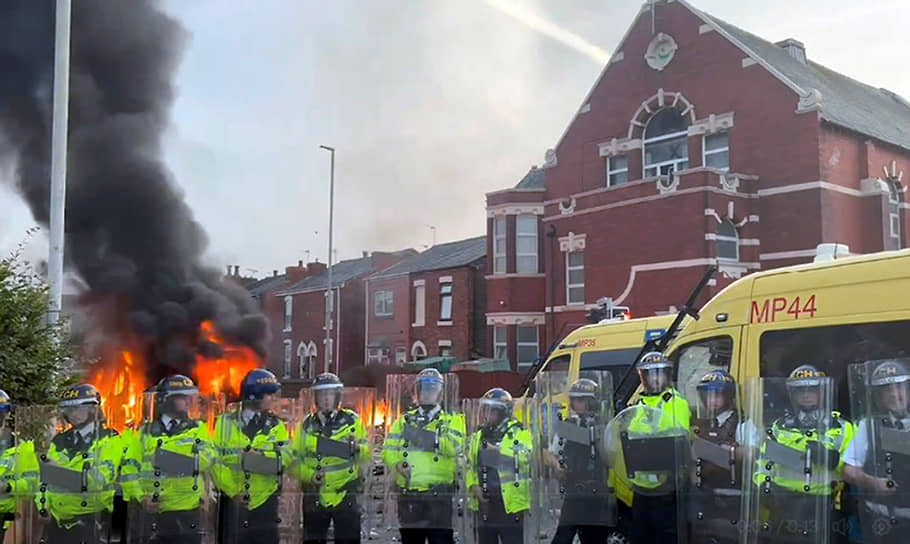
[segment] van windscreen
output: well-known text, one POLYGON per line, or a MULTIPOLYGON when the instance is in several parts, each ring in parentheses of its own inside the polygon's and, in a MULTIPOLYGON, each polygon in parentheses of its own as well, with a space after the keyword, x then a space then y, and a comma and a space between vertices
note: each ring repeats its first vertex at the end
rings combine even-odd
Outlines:
POLYGON ((634 361, 642 348, 638 348, 622 349, 614 350, 592 351, 582 353, 580 360, 580 366, 582 371, 587 370, 608 370, 612 376, 613 385, 619 384, 626 370, 634 361))

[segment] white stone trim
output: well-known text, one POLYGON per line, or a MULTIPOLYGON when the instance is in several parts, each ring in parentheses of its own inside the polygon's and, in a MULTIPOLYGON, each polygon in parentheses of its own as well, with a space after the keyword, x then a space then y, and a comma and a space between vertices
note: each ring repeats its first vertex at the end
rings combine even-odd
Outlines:
POLYGON ((758 64, 756 60, 751 57, 747 57, 742 59, 741 64, 744 69, 752 66, 758 64))
POLYGON ((438 321, 437 324, 438 327, 449 327, 453 326, 453 321, 449 320, 447 321, 438 321))
POLYGON ((421 341, 417 339, 412 345, 410 350, 411 360, 416 360, 416 356, 417 348, 419 347, 423 349, 424 356, 429 357, 429 352, 425 344, 421 341))
POLYGON ((496 313, 486 313, 487 326, 529 325, 545 325, 545 316, 543 312, 498 312, 496 313))
POLYGON ((798 250, 775 252, 761 253, 759 257, 761 261, 774 260, 779 260, 801 258, 814 258, 817 254, 817 249, 813 248, 814 249, 798 250))
POLYGON ((728 112, 720 114, 711 114, 706 118, 696 121, 688 127, 688 136, 694 136, 708 134, 713 134, 727 130, 734 126, 734 112, 728 112))
POLYGON ((622 139, 612 138, 610 141, 599 144, 599 155, 602 157, 610 157, 626 153, 626 152, 634 150, 641 149, 643 144, 641 139, 623 138, 622 139))
POLYGON ((874 195, 879 194, 890 195, 890 191, 886 183, 882 180, 878 178, 867 178, 860 181, 862 192, 868 195, 874 195))
POLYGON ((718 215, 714 209, 712 208, 705 208, 704 211, 704 215, 710 217, 718 217, 718 215))
POLYGON ((624 52, 622 51, 617 51, 610 60, 608 64, 611 64, 619 62, 623 60, 624 58, 624 52))
POLYGON ((706 241, 716 241, 717 238, 715 233, 705 233, 704 237, 706 241))
POLYGON ((450 340, 439 340, 438 342, 438 346, 441 347, 452 347, 452 341, 450 340))
POLYGON ((701 266, 709 266, 717 264, 717 259, 709 258, 694 259, 671 261, 634 265, 630 268, 630 272, 626 288, 619 297, 614 299, 614 305, 621 305, 630 294, 634 285, 637 274, 643 272, 656 271, 674 269, 689 268, 701 266))
POLYGON ((655 94, 644 101, 635 113, 630 121, 627 138, 631 140, 635 134, 636 127, 644 129, 645 123, 652 113, 667 106, 679 109, 683 116, 688 115, 690 119, 690 124, 696 122, 696 118, 694 106, 689 100, 685 98, 681 92, 667 92, 663 88, 659 88, 655 94))
POLYGON ((756 239, 742 238, 739 242, 740 247, 741 246, 760 246, 760 239, 756 239))
POLYGON ((415 280, 412 282, 412 286, 415 287, 425 286, 425 280, 423 279, 418 279, 420 280, 415 280))
POLYGON ((565 253, 566 252, 583 251, 586 246, 586 234, 577 234, 573 232, 569 232, 567 236, 559 237, 559 241, 560 251, 565 253))
POLYGON ((441 276, 437 279, 439 283, 452 283, 453 281, 453 277, 451 276, 441 276))
POLYGON ((544 278, 546 277, 545 273, 506 273, 504 274, 495 274, 485 275, 486 280, 504 279, 523 278, 544 278))
POLYGON ((813 181, 783 186, 761 189, 757 193, 760 197, 777 195, 808 190, 822 189, 857 197, 870 196, 878 193, 871 194, 825 181, 813 181))
POLYGON ((599 308, 600 304, 569 304, 567 305, 561 305, 553 307, 545 307, 545 313, 558 313, 580 311, 588 311, 599 308))
POLYGON ((529 204, 503 204, 487 207, 487 217, 491 218, 504 215, 520 215, 525 214, 544 215, 544 204, 529 204))
POLYGON ((581 114, 587 113, 591 110, 591 106, 590 103, 586 103, 580 108, 578 113, 581 114))
POLYGON ((760 216, 758 215, 749 215, 747 218, 749 223, 759 223, 760 221, 760 216))
POLYGON ((713 27, 707 24, 703 24, 699 26, 699 34, 706 34, 714 31, 713 27))

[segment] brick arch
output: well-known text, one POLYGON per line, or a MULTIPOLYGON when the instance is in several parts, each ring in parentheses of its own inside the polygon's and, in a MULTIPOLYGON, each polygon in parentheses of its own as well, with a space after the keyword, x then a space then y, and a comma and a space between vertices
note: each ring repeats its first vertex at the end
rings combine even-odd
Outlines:
POLYGON ((629 124, 628 137, 630 139, 641 137, 649 119, 657 112, 666 108, 676 108, 684 117, 688 116, 690 124, 694 124, 696 120, 696 116, 694 106, 681 92, 669 92, 659 88, 655 94, 646 100, 642 102, 641 106, 637 109, 629 124))

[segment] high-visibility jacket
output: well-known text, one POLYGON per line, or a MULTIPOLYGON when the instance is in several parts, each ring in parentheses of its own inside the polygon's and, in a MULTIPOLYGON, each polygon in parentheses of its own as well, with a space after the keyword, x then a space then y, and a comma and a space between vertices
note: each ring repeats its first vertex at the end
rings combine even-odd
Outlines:
MULTIPOLYGON (((657 421, 652 421, 645 411, 639 411, 629 423, 628 432, 639 436, 651 434, 660 435, 668 435, 678 430, 681 434, 687 434, 690 426, 690 409, 688 403, 675 388, 671 388, 658 395, 642 395, 638 403, 651 408, 661 413, 657 421)), ((667 474, 663 472, 636 472, 630 482, 636 487, 648 490, 655 490, 667 484, 667 474)))
POLYGON ((283 420, 273 414, 260 414, 260 423, 257 429, 248 429, 244 432, 245 427, 238 411, 220 415, 216 422, 214 433, 214 443, 217 453, 216 461, 212 469, 212 475, 218 489, 231 498, 236 498, 240 495, 248 495, 249 509, 254 510, 263 504, 280 489, 284 472, 290 461, 288 430, 283 420), (266 474, 243 469, 243 456, 244 452, 255 452, 267 458, 276 460, 274 474, 266 474), (246 433, 253 434, 252 439, 246 433))
POLYGON ((420 409, 412 409, 401 416, 390 428, 383 445, 382 456, 385 465, 392 470, 406 462, 410 470, 410 478, 406 480, 401 474, 396 472, 396 484, 398 488, 410 491, 423 492, 440 487, 455 486, 457 477, 458 459, 464 453, 465 433, 465 422, 463 414, 441 411, 430 420, 421 414, 420 409))
POLYGON ((295 435, 292 446, 296 476, 303 485, 305 492, 309 490, 317 490, 319 507, 332 508, 340 504, 350 492, 355 492, 362 484, 362 471, 370 462, 370 451, 365 429, 362 420, 356 412, 346 409, 342 409, 324 421, 316 414, 310 414, 300 425, 295 435))
MULTIPOLYGON (((532 447, 532 438, 530 433, 518 420, 510 419, 496 438, 502 437, 497 444, 484 437, 484 430, 478 430, 471 436, 468 454, 466 477, 466 486, 469 491, 475 486, 480 486, 485 493, 497 491, 485 487, 492 471, 497 471, 493 478, 499 482, 499 489, 506 512, 513 515, 530 509, 532 473, 530 464, 532 447), (484 451, 496 449, 493 455, 485 454, 484 451)), ((472 494, 471 508, 476 511, 479 506, 472 494)))
POLYGON ((63 528, 68 528, 77 521, 77 517, 113 511, 113 504, 117 471, 122 461, 123 451, 121 439, 117 431, 102 426, 91 433, 85 441, 77 441, 75 435, 78 431, 71 428, 53 437, 46 456, 47 460, 63 468, 82 474, 84 479, 85 487, 83 492, 69 492, 56 489, 42 482, 35 497, 35 503, 41 516, 51 515, 63 528))
POLYGON ((780 418, 772 423, 771 432, 762 443, 753 478, 753 482, 758 486, 775 485, 796 493, 826 496, 834 494, 836 480, 842 479, 844 461, 843 456, 854 434, 854 426, 836 411, 831 414, 826 431, 823 435, 800 428, 795 417, 780 418), (764 457, 769 439, 775 441, 779 444, 804 454, 811 444, 817 444, 829 451, 832 457, 836 456, 837 460, 831 471, 826 473, 821 477, 809 477, 808 490, 804 466, 788 467, 768 462, 764 457))
POLYGON ((211 469, 216 454, 205 423, 189 419, 181 420, 173 434, 169 434, 159 418, 152 422, 144 424, 131 438, 121 472, 121 481, 124 499, 140 502, 148 498, 158 503, 160 512, 186 511, 199 508, 205 492, 205 480, 211 469), (192 459, 194 470, 186 475, 171 475, 155 468, 156 453, 158 449, 192 459))
POLYGON ((0 484, 4 487, 9 486, 9 494, 0 500, 0 514, 12 514, 16 512, 18 500, 27 496, 31 498, 38 487, 39 471, 37 458, 32 441, 24 441, 17 444, 14 435, 10 435, 8 443, 0 456, 0 484))

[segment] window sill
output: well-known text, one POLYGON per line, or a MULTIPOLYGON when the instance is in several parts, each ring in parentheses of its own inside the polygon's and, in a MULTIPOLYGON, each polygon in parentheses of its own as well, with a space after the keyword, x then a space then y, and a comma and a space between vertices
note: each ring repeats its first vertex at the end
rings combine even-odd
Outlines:
POLYGON ((436 325, 440 327, 453 326, 453 321, 449 320, 447 321, 438 321, 436 325))
POLYGON ((285 328, 284 327, 283 332, 288 333, 288 332, 292 332, 292 328, 285 328))
POLYGON ((390 319, 394 317, 394 314, 374 314, 373 318, 378 319, 390 319))
POLYGON ((423 323, 412 323, 411 326, 414 327, 423 327, 425 326, 425 322, 423 323))

